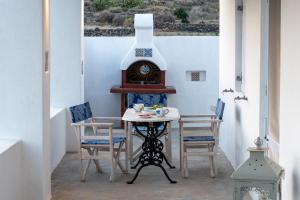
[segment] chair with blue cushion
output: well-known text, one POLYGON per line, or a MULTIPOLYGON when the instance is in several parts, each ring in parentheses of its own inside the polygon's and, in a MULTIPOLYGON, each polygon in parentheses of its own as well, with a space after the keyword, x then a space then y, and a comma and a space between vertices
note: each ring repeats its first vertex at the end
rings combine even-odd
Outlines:
MULTIPOLYGON (((145 107, 150 107, 154 105, 160 105, 164 107, 167 107, 167 95, 165 94, 144 94, 128 93, 127 98, 127 107, 129 108, 133 108, 134 104, 144 104, 145 107)), ((136 136, 142 140, 144 139, 140 137, 140 135, 136 133, 134 129, 132 134, 130 134, 129 145, 130 146, 129 151, 129 156, 130 164, 132 164, 138 159, 141 152, 141 147, 140 145, 137 149, 133 150, 133 136, 136 136)), ((170 163, 172 162, 171 139, 171 130, 170 132, 171 126, 169 122, 166 130, 162 136, 163 137, 165 138, 165 146, 166 146, 165 150, 165 154, 167 158, 170 163)), ((145 132, 147 131, 146 127, 142 126, 138 127, 140 131, 145 132)), ((159 128, 160 129, 164 128, 163 127, 163 126, 159 128)))
POLYGON ((209 157, 210 161, 210 176, 215 177, 217 172, 214 159, 217 155, 217 151, 219 142, 219 131, 220 125, 223 120, 223 116, 225 105, 225 103, 218 98, 214 114, 190 115, 182 115, 179 121, 180 131, 180 166, 182 175, 185 179, 188 177, 188 156, 204 156, 209 157), (193 149, 192 152, 188 150, 193 149), (201 151, 197 150, 200 149, 201 151))
POLYGON ((114 181, 115 172, 118 165, 123 173, 127 173, 127 168, 126 137, 122 136, 113 136, 113 124, 111 121, 119 120, 120 122, 121 118, 119 117, 93 117, 92 111, 88 102, 86 103, 70 107, 69 110, 71 115, 72 125, 75 129, 78 141, 80 147, 81 173, 81 182, 85 181, 87 171, 92 161, 95 163, 98 172, 102 172, 99 162, 100 157, 99 154, 100 152, 105 151, 110 153, 110 160, 111 168, 110 181, 114 181), (125 152, 125 167, 121 164, 120 160, 120 156, 121 152, 125 152), (84 168, 84 163, 85 159, 88 162, 84 168), (96 122, 100 120, 103 121, 105 120, 105 123, 96 122), (86 131, 90 129, 90 132, 86 131))

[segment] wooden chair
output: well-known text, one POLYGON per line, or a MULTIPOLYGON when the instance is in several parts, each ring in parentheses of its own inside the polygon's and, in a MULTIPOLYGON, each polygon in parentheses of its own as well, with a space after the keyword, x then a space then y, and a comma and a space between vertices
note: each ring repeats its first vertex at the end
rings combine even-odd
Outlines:
POLYGON ((92 161, 93 161, 96 166, 97 172, 102 172, 99 162, 100 157, 99 152, 105 151, 110 153, 109 157, 111 166, 110 181, 114 180, 116 169, 118 165, 123 173, 127 173, 127 150, 126 146, 127 141, 125 136, 113 136, 113 127, 114 123, 110 122, 100 123, 96 121, 100 120, 113 121, 122 119, 118 117, 93 117, 92 112, 90 106, 87 101, 86 103, 70 107, 69 109, 71 114, 72 124, 71 124, 75 129, 80 149, 79 151, 81 163, 81 180, 83 183, 86 179, 86 174, 89 167, 92 161), (121 163, 119 159, 121 152, 125 152, 125 168, 121 163), (90 127, 91 133, 87 134, 86 128, 90 127), (84 168, 84 160, 88 160, 86 165, 84 168))
MULTIPOLYGON (((143 103, 145 107, 149 107, 155 105, 162 105, 166 107, 167 105, 167 95, 165 94, 141 94, 129 93, 127 96, 127 106, 128 108, 132 108, 134 104, 141 103, 143 103)), ((135 129, 128 128, 130 129, 127 130, 132 131, 132 132, 129 137, 129 160, 131 165, 138 159, 141 153, 142 146, 137 147, 139 148, 134 149, 133 146, 133 136, 140 139, 141 141, 145 140, 140 135, 136 133, 135 129)), ((163 135, 162 134, 160 138, 164 138, 165 140, 165 154, 169 162, 172 163, 172 154, 171 127, 171 123, 169 123, 166 130, 163 135)), ((146 127, 145 127, 140 126, 139 129, 140 131, 145 132, 147 131, 146 127)))
POLYGON ((225 103, 218 99, 215 114, 195 115, 182 115, 179 121, 180 135, 180 165, 182 177, 187 178, 188 176, 188 156, 208 156, 210 160, 210 173, 211 177, 215 177, 217 172, 214 159, 217 155, 217 151, 219 142, 219 128, 222 121, 225 103), (190 149, 201 149, 201 152, 191 151, 187 151, 190 149))

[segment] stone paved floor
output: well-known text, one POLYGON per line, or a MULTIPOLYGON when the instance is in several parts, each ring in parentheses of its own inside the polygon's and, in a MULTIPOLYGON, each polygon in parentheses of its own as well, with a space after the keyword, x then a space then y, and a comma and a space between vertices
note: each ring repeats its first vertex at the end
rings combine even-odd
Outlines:
POLYGON ((178 133, 173 134, 173 159, 176 169, 168 169, 170 176, 179 182, 176 184, 170 184, 165 177, 160 169, 155 167, 147 167, 142 170, 139 177, 132 186, 125 183, 133 177, 135 170, 130 170, 129 175, 121 174, 119 168, 117 173, 115 182, 109 183, 109 160, 101 160, 101 165, 104 172, 101 174, 96 172, 94 165, 91 165, 87 175, 87 180, 84 184, 80 182, 80 161, 75 159, 75 154, 67 154, 52 175, 52 200, 142 200, 231 200, 233 192, 233 183, 229 178, 233 170, 229 162, 221 151, 221 153, 217 161, 219 166, 217 178, 209 178, 209 165, 208 158, 203 158, 193 157, 189 159, 189 179, 182 179, 180 175, 179 166, 178 133))

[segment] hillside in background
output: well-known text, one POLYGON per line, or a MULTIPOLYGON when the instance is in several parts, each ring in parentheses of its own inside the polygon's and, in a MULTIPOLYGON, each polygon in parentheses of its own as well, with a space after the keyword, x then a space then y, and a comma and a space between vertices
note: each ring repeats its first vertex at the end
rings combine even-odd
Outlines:
POLYGON ((154 13, 155 35, 218 35, 219 31, 219 0, 84 0, 84 12, 85 36, 128 36, 134 34, 133 22, 134 14, 149 13, 154 13))

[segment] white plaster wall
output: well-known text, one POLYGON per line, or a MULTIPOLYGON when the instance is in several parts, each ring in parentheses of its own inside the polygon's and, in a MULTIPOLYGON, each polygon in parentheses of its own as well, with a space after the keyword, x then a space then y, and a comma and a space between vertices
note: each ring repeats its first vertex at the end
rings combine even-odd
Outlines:
POLYGON ((225 153, 227 157, 231 162, 233 166, 237 166, 236 157, 236 146, 239 144, 236 140, 236 126, 235 119, 237 110, 235 105, 233 102, 235 95, 230 93, 222 94, 222 90, 231 88, 235 90, 235 63, 236 59, 235 50, 236 43, 235 39, 236 35, 235 16, 235 0, 220 0, 220 34, 219 38, 220 42, 220 65, 219 72, 220 76, 219 80, 220 90, 220 95, 222 99, 225 103, 224 121, 221 126, 220 135, 220 145, 225 153))
MULTIPOLYGON (((211 105, 215 105, 218 95, 218 79, 219 75, 218 68, 218 37, 207 37, 203 36, 199 37, 179 37, 154 37, 154 42, 167 63, 168 67, 166 74, 166 85, 176 86, 177 94, 168 96, 168 105, 179 108, 180 112, 188 114, 199 113, 209 113, 211 105), (207 78, 205 82, 190 82, 186 81, 186 77, 185 70, 207 70, 207 78)), ((90 101, 94 114, 100 116, 120 116, 120 94, 111 94, 110 90, 112 86, 121 84, 121 74, 120 65, 123 58, 134 42, 134 37, 84 37, 85 44, 84 48, 85 66, 85 101, 90 101)))
MULTIPOLYGON (((260 59, 261 55, 260 46, 261 35, 260 30, 260 1, 246 0, 244 2, 245 22, 244 20, 246 30, 245 39, 245 71, 244 75, 245 85, 244 94, 240 93, 219 95, 224 99, 226 104, 224 122, 222 125, 221 130, 220 145, 235 168, 242 163, 248 156, 247 148, 254 145, 253 144, 254 139, 259 136, 260 90, 260 59), (238 95, 245 95, 249 98, 247 102, 243 101, 234 103, 234 97, 238 95)), ((221 0, 220 3, 220 59, 220 91, 226 88, 235 88, 235 42, 235 0, 221 0)))
MULTIPOLYGON (((22 140, 22 148, 20 158, 20 166, 22 169, 22 173, 15 181, 22 184, 22 188, 16 187, 15 192, 20 194, 22 200, 38 200, 50 198, 50 180, 48 168, 49 158, 48 140, 49 112, 48 95, 49 79, 48 75, 44 73, 44 62, 43 57, 44 45, 43 8, 45 1, 38 1, 32 0, 26 1, 12 0, 10 1, 0 1, 0 44, 0 53, 1 57, 0 62, 0 67, 1 71, 0 75, 1 95, 0 102, 2 115, 0 115, 0 138, 16 138, 22 140)), ((7 200, 19 200, 16 198, 3 198, 7 200)), ((0 181, 1 185, 6 184, 2 178, 0 181)))
POLYGON ((300 70, 300 56, 299 58, 300 40, 299 36, 300 34, 299 18, 300 2, 295 0, 282 0, 281 19, 282 19, 281 28, 281 69, 280 110, 280 164, 286 169, 286 175, 283 184, 283 200, 300 200, 300 149, 299 142, 300 138, 299 131, 299 120, 300 106, 299 108, 300 96, 299 90, 300 82, 299 76, 300 70))
POLYGON ((21 193, 23 185, 19 179, 22 175, 22 155, 21 151, 22 147, 21 142, 17 140, 0 140, 0 175, 1 179, 0 184, 0 189, 1 199, 10 200, 21 200, 22 198, 22 193, 21 193))
POLYGON ((66 109, 55 108, 51 108, 50 127, 51 148, 51 172, 55 171, 54 170, 58 165, 62 159, 66 152, 66 109))
MULTIPOLYGON (((82 32, 82 0, 52 0, 51 3, 51 73, 51 107, 62 108, 67 108, 73 105, 80 104, 83 98, 83 92, 82 87, 83 83, 82 78, 82 47, 82 38, 81 40, 82 32)), ((70 125, 69 113, 66 114, 67 120, 66 137, 67 135, 66 145, 67 151, 76 151, 78 146, 75 137, 74 129, 70 125)))

